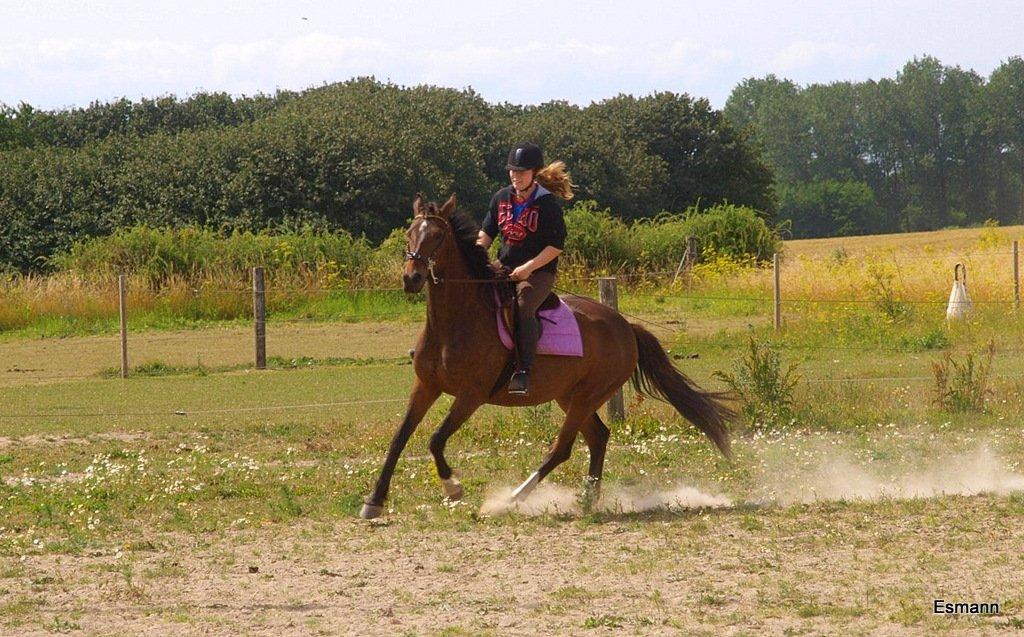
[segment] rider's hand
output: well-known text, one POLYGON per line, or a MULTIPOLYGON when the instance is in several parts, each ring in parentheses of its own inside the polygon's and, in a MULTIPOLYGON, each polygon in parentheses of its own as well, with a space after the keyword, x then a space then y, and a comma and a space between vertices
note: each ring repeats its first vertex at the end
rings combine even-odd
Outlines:
POLYGON ((516 267, 509 275, 509 278, 514 281, 523 281, 529 278, 533 271, 532 269, 525 264, 516 267))

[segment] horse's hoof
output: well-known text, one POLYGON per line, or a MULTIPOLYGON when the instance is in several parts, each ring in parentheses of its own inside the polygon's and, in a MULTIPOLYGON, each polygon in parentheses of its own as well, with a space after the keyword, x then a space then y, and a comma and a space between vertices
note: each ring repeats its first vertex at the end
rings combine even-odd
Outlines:
POLYGON ((360 518, 368 520, 376 518, 383 514, 383 505, 376 505, 365 503, 362 507, 360 513, 360 518))
POLYGON ((520 485, 512 492, 510 499, 511 503, 520 503, 524 501, 536 487, 540 480, 539 476, 539 472, 535 471, 520 485))
POLYGON ((585 477, 581 497, 581 504, 582 508, 585 513, 590 513, 600 497, 600 480, 589 476, 585 477))
POLYGON ((464 491, 463 487, 459 479, 460 474, 454 470, 450 478, 441 480, 443 492, 446 498, 453 501, 459 500, 463 497, 464 491))

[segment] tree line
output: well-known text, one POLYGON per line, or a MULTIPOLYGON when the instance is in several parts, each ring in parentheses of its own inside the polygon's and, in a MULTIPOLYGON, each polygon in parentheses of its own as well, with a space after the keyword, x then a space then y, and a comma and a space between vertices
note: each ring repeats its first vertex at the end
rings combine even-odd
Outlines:
POLYGON ((723 111, 732 124, 750 129, 775 173, 779 219, 791 221, 791 232, 796 238, 923 230, 981 223, 991 218, 1003 224, 1024 223, 1024 58, 1008 58, 986 78, 973 71, 945 65, 930 56, 908 62, 895 78, 802 87, 774 76, 745 80, 733 90, 723 111))
POLYGON ((464 207, 482 218, 492 192, 506 183, 505 160, 510 145, 525 138, 542 144, 548 160, 564 159, 578 184, 580 199, 592 199, 626 221, 723 202, 755 208, 769 219, 776 207, 771 170, 745 128, 735 127, 704 99, 666 92, 638 98, 626 94, 582 107, 559 101, 533 106, 488 103, 474 92, 429 86, 405 87, 361 78, 302 91, 236 98, 221 93, 92 104, 86 108, 42 112, 27 105, 0 107, 0 267, 22 271, 44 271, 52 256, 84 238, 108 235, 120 228, 197 226, 226 231, 309 227, 344 230, 377 242, 408 220, 411 199, 419 192, 438 199, 457 192, 464 207))

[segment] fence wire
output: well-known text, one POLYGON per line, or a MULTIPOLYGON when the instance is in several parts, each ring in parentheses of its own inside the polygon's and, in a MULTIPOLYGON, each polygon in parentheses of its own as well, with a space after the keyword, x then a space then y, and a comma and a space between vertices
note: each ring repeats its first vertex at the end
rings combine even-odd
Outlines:
MULTIPOLYGON (((0 413, 0 419, 27 418, 185 416, 212 414, 294 410, 403 402, 405 397, 364 401, 341 401, 247 407, 165 411, 0 413)), ((267 326, 305 326, 335 322, 400 320, 412 318, 422 310, 422 304, 407 309, 353 312, 315 316, 290 316, 287 310, 270 313, 267 318, 267 326)), ((980 252, 912 255, 889 253, 868 253, 843 256, 843 260, 891 259, 898 266, 902 261, 965 262, 1014 255, 1012 249, 980 252)), ((268 296, 284 294, 362 295, 402 293, 402 287, 360 287, 317 290, 314 286, 271 286, 265 289, 268 296)), ((916 351, 911 348, 884 346, 808 345, 776 343, 775 347, 783 351, 847 351, 922 354, 933 350, 916 351)), ((684 303, 721 302, 773 304, 775 299, 770 296, 672 294, 673 299, 684 303)), ((896 382, 915 382, 934 380, 934 376, 880 376, 876 377, 824 378, 802 379, 809 384, 896 382)), ((146 336, 145 345, 187 341, 222 341, 227 334, 196 333, 186 328, 183 332, 146 336)), ((794 298, 782 297, 780 305, 853 305, 876 304, 877 300, 860 298, 810 297, 794 298)), ((674 318, 655 320, 620 311, 627 318, 673 333, 682 331, 674 318)), ((680 270, 615 273, 606 276, 627 281, 647 278, 676 277, 680 270)), ((252 284, 201 286, 189 289, 195 294, 210 292, 253 293, 252 284)), ((45 374, 28 376, 33 381, 78 381, 96 378, 103 374, 81 374, 71 375, 45 374)), ((578 289, 594 285, 605 276, 570 276, 559 279, 561 283, 578 289)), ((975 306, 1016 306, 1015 300, 973 299, 975 306)), ((252 329, 246 318, 215 326, 224 330, 252 329)), ((936 306, 946 305, 946 300, 895 300, 904 305, 936 306)), ((835 256, 817 256, 810 258, 800 256, 801 261, 837 263, 835 256)), ((103 335, 90 337, 102 342, 119 342, 118 336, 103 335)), ((1024 347, 996 348, 999 353, 1024 353, 1024 347)), ((6 373, 33 374, 38 370, 8 368, 6 373)), ((584 296, 581 292, 559 287, 558 291, 569 296, 584 296)), ((1002 375, 992 379, 1015 379, 1024 375, 1002 375)))

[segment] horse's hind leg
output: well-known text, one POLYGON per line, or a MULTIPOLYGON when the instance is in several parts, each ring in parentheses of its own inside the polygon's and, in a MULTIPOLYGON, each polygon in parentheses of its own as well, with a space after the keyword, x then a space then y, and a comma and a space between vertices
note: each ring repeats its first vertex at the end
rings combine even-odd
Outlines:
POLYGON ((533 491, 542 479, 556 467, 570 457, 572 446, 578 433, 579 423, 567 419, 554 442, 549 449, 538 469, 531 474, 522 484, 513 491, 512 496, 513 501, 522 501, 533 491))
POLYGON ((460 500, 463 494, 463 488, 457 476, 447 462, 443 452, 448 440, 482 404, 482 400, 467 398, 463 396, 457 396, 447 416, 431 438, 429 445, 430 451, 434 458, 437 470, 445 496, 452 500, 460 500))
POLYGON ((556 467, 570 457, 572 446, 580 430, 585 427, 593 413, 593 408, 581 408, 579 403, 573 401, 566 410, 566 418, 556 440, 551 446, 539 468, 534 472, 518 487, 512 492, 512 500, 517 501, 522 501, 533 491, 542 479, 556 467))
MULTIPOLYGON (((598 494, 600 481, 602 477, 604 460, 608 441, 610 437, 610 430, 595 411, 581 426, 580 430, 588 446, 590 457, 588 475, 585 481, 585 486, 588 496, 595 498, 598 494)), ((570 401, 560 398, 559 404, 567 414, 570 407, 570 401)))

